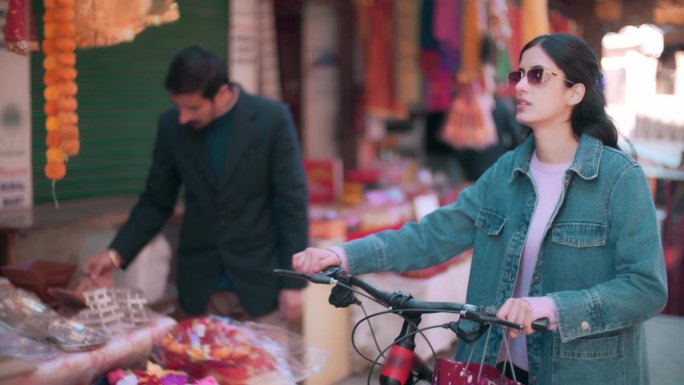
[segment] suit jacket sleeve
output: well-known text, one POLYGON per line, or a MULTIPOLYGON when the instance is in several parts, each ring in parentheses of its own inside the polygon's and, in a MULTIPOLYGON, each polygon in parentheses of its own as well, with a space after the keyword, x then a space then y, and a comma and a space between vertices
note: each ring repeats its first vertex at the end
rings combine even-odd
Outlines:
MULTIPOLYGON (((271 173, 273 179, 274 193, 275 222, 278 239, 278 268, 292 269, 291 260, 293 254, 307 248, 308 241, 307 190, 300 149, 296 131, 291 115, 286 105, 282 104, 282 118, 276 130, 272 144, 271 173)), ((303 288, 307 284, 302 280, 281 278, 280 285, 282 289, 303 288)))
POLYGON ((164 226, 174 210, 180 185, 180 179, 173 156, 168 143, 169 126, 176 123, 169 121, 172 117, 168 113, 159 119, 156 141, 151 166, 147 177, 145 189, 130 214, 128 219, 109 246, 120 254, 123 260, 123 266, 129 265, 139 252, 164 226))

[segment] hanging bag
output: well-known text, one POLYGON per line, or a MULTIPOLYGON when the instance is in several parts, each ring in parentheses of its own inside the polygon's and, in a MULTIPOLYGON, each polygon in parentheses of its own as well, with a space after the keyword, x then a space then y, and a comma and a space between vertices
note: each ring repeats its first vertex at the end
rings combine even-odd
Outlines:
POLYGON ((460 82, 457 86, 457 95, 451 104, 441 135, 441 139, 456 149, 467 149, 482 150, 497 143, 497 133, 492 114, 494 103, 493 96, 487 93, 479 81, 460 82))
MULTIPOLYGON (((432 383, 432 385, 523 385, 514 379, 508 378, 500 371, 494 367, 484 363, 484 359, 491 333, 491 326, 487 332, 483 354, 479 363, 475 363, 471 362, 472 354, 474 350, 474 343, 470 344, 471 351, 466 362, 461 362, 438 358, 435 365, 432 383)), ((508 339, 505 335, 503 340, 506 351, 506 361, 503 368, 504 372, 507 365, 512 365, 511 357, 508 343, 508 339)))

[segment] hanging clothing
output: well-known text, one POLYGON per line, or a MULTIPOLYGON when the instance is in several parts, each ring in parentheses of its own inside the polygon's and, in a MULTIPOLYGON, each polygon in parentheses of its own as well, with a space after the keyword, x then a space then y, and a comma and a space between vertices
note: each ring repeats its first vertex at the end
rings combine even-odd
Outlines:
POLYGON ((427 111, 444 111, 448 109, 451 102, 453 87, 453 79, 452 72, 442 66, 440 60, 440 43, 434 35, 433 28, 433 18, 434 14, 435 0, 423 0, 420 15, 420 55, 419 59, 420 65, 420 69, 423 75, 423 108, 427 111))
POLYGON ((509 23, 511 27, 511 34, 508 47, 509 58, 511 67, 515 69, 519 67, 519 59, 518 54, 521 50, 525 42, 523 42, 521 20, 521 8, 513 4, 510 4, 508 16, 509 23))
POLYGON ((363 65, 365 102, 366 112, 377 117, 393 117, 403 115, 400 108, 395 101, 395 64, 387 58, 393 57, 393 38, 394 30, 392 16, 392 0, 374 0, 371 4, 357 3, 357 13, 360 27, 360 31, 364 61, 363 65))
POLYGON ((419 59, 419 28, 420 19, 419 15, 420 5, 420 1, 412 0, 395 0, 393 17, 396 31, 395 38, 394 62, 396 63, 395 83, 397 103, 403 106, 417 105, 422 97, 421 92, 421 77, 419 59))
POLYGON ((497 132, 492 116, 492 111, 494 107, 494 101, 493 96, 485 91, 480 82, 472 81, 458 85, 458 93, 451 105, 445 126, 442 132, 442 140, 458 149, 484 149, 493 145, 497 142, 497 132))
POLYGON ((460 63, 460 54, 462 37, 461 24, 461 0, 435 0, 432 18, 432 32, 436 40, 439 42, 438 47, 440 58, 440 64, 444 70, 454 73, 458 70, 460 63))
POLYGON ((549 23, 548 0, 522 0, 521 4, 522 40, 523 44, 525 44, 536 37, 543 34, 548 34, 550 30, 549 23))
POLYGON ((461 58, 461 62, 458 74, 458 78, 464 82, 482 79, 481 43, 482 37, 482 33, 480 25, 480 9, 478 0, 464 0, 463 6, 462 41, 461 45, 462 49, 461 58))

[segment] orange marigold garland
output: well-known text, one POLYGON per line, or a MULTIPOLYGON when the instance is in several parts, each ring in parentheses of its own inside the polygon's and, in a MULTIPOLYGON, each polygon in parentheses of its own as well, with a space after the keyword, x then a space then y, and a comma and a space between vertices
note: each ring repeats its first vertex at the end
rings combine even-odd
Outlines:
POLYGON ((45 86, 44 94, 45 102, 44 111, 46 115, 45 127, 47 132, 46 137, 46 164, 44 170, 46 177, 52 181, 52 191, 54 203, 58 207, 55 191, 55 182, 64 178, 66 174, 66 162, 69 156, 74 156, 79 153, 80 145, 77 126, 78 116, 76 112, 77 104, 75 96, 77 92, 76 78, 77 72, 75 68, 76 61, 75 50, 76 46, 74 20, 75 13, 74 0, 44 0, 45 12, 43 16, 44 30, 44 39, 42 46, 45 57, 43 63, 45 71, 43 79, 45 86))
POLYGON ((44 95, 45 101, 44 109, 46 116, 45 127, 47 132, 46 139, 47 150, 44 172, 47 178, 53 181, 53 196, 54 194, 54 182, 63 179, 66 174, 66 162, 70 156, 75 156, 79 151, 80 145, 77 125, 78 121, 76 95, 78 88, 75 81, 77 73, 75 67, 76 61, 75 48, 76 50, 74 19, 75 13, 74 0, 44 0, 45 12, 43 16, 44 30, 44 39, 42 46, 45 57, 43 64, 45 71, 43 80, 45 85, 44 95))

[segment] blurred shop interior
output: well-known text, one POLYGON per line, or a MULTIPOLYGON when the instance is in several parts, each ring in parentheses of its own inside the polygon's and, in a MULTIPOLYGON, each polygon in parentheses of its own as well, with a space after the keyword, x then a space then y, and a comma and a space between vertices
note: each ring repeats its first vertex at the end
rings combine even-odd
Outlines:
MULTIPOLYGON (((518 53, 525 42, 542 33, 561 32, 583 36, 601 57, 608 110, 620 129, 622 150, 636 157, 646 171, 660 218, 671 294, 665 314, 684 315, 684 0, 675 0, 233 0, 204 0, 96 1, 74 0, 81 5, 72 30, 64 32, 75 46, 45 47, 43 37, 59 34, 44 16, 46 0, 0 0, 0 26, 4 33, 0 61, 0 267, 40 260, 79 265, 109 243, 142 189, 151 158, 157 115, 172 105, 163 87, 163 76, 174 52, 196 43, 226 57, 231 79, 253 93, 285 101, 291 109, 300 136, 309 186, 311 245, 327 246, 385 229, 396 228, 452 201, 499 156, 519 143, 524 135, 515 121, 514 91, 505 82, 506 74, 517 67, 518 53), (74 88, 66 91, 77 104, 61 103, 58 110, 78 114, 68 144, 64 175, 49 167, 52 125, 60 114, 47 108, 55 84, 47 75, 54 59, 71 71, 74 88)), ((141 254, 131 271, 116 278, 118 283, 143 288, 152 304, 174 298, 174 268, 151 281, 146 273, 174 258, 182 206, 166 228, 141 254)), ((440 291, 450 293, 443 300, 464 301, 470 255, 465 253, 442 266, 377 280, 378 285, 405 285, 416 296, 439 300, 440 291)), ((346 358, 339 360, 342 372, 357 364, 346 358)), ((308 300, 326 302, 321 293, 312 292, 308 300)), ((305 317, 325 317, 325 311, 309 311, 305 317)), ((76 273, 64 286, 73 286, 78 278, 76 273)))

